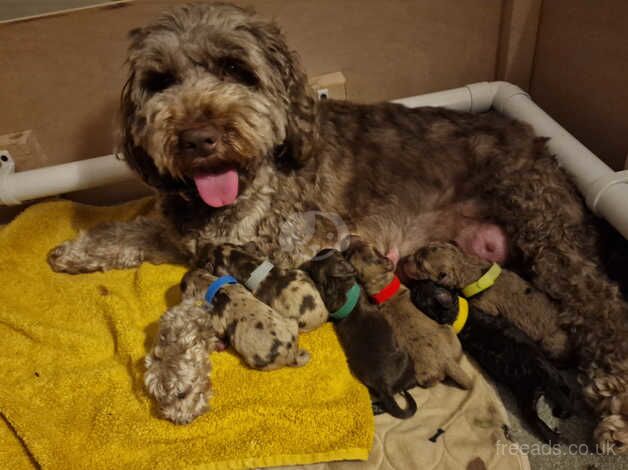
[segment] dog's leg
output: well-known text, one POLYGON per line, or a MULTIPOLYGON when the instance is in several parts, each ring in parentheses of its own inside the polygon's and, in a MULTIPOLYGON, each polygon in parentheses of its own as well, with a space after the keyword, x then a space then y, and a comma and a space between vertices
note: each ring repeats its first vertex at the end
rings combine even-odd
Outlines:
MULTIPOLYGON (((497 174, 485 200, 492 202, 493 212, 508 234, 511 243, 528 269, 535 285, 560 302, 565 313, 561 320, 570 330, 582 367, 586 371, 584 391, 589 400, 600 412, 602 417, 612 417, 613 426, 595 430, 597 435, 606 447, 613 443, 615 452, 628 452, 628 413, 614 411, 613 402, 618 410, 628 410, 628 403, 615 403, 628 398, 628 306, 620 294, 618 287, 602 272, 595 246, 598 235, 576 190, 554 160, 544 149, 541 156, 514 174, 497 174)), ((609 420, 605 418, 600 424, 603 428, 609 420)))
POLYGON ((208 399, 210 395, 210 382, 209 375, 211 368, 209 360, 209 353, 217 348, 218 339, 211 325, 210 314, 194 299, 184 299, 182 303, 170 309, 160 320, 158 336, 152 349, 145 359, 146 371, 144 377, 145 384, 149 393, 158 403, 160 415, 178 424, 188 423, 208 409, 208 399))
POLYGON ((51 250, 48 255, 48 262, 54 271, 74 274, 89 272, 136 267, 145 261, 156 264, 165 263, 185 264, 185 258, 169 240, 165 234, 166 230, 162 221, 144 217, 139 217, 131 221, 104 223, 89 230, 81 232, 77 238, 65 242, 51 250))

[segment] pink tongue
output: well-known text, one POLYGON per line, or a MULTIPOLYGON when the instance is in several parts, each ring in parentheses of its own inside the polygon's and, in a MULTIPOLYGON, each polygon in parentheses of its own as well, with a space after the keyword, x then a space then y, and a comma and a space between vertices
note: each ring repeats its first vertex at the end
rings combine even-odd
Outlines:
POLYGON ((230 170, 220 173, 211 173, 195 176, 194 179, 198 192, 205 203, 213 207, 220 207, 234 203, 238 196, 238 172, 235 170, 230 170))

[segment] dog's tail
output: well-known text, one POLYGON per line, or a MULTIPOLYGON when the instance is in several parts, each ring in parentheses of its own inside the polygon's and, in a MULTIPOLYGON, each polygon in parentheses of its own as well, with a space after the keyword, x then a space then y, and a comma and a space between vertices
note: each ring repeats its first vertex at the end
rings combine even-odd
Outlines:
POLYGON ((406 419, 414 415, 418 409, 414 399, 407 390, 405 390, 399 393, 404 397, 406 404, 405 409, 400 407, 391 393, 382 393, 379 399, 382 408, 388 413, 394 417, 401 419, 406 419))

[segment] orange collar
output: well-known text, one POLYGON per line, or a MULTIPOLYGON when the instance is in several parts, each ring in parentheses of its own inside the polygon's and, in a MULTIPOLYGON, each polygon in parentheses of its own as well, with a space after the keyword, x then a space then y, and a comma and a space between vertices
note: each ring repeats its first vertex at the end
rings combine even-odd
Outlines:
POLYGON ((393 280, 386 286, 380 291, 372 296, 373 300, 378 304, 384 303, 396 294, 400 287, 400 281, 398 277, 394 274, 393 280))

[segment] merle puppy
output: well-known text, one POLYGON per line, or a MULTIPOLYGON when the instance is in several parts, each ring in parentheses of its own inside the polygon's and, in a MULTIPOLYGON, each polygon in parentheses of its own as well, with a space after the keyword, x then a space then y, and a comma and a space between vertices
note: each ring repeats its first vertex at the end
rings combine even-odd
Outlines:
POLYGON ((335 329, 341 344, 346 354, 348 363, 353 374, 367 386, 385 411, 397 418, 404 419, 413 416, 417 409, 414 399, 406 390, 416 385, 413 363, 406 352, 401 351, 395 340, 392 329, 376 306, 370 303, 361 287, 357 301, 352 310, 347 293, 357 285, 355 270, 337 250, 324 250, 313 259, 302 266, 310 275, 316 284, 327 307, 333 316, 343 308, 349 315, 335 322, 335 329), (404 410, 395 401, 394 394, 400 392, 408 404, 404 410))
MULTIPOLYGON (((494 379, 508 386, 515 396, 525 418, 546 442, 557 442, 559 433, 552 429, 537 415, 537 402, 542 395, 552 402, 554 416, 564 418, 572 414, 574 397, 569 387, 559 372, 548 360, 537 345, 521 331, 504 318, 488 314, 473 306, 469 306, 468 317, 459 335, 464 349, 473 356, 494 379)), ((413 281, 411 285, 411 297, 416 306, 439 323, 444 324, 453 324, 458 317, 461 299, 454 290, 447 289, 431 281, 413 281)))

